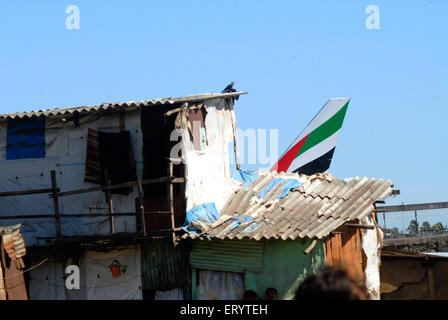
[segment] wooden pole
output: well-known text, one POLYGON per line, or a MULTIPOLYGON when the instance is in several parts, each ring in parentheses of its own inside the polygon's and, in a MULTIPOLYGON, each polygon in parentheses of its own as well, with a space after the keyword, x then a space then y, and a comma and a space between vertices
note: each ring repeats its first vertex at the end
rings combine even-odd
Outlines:
MULTIPOLYGON (((174 195, 174 189, 173 182, 172 184, 171 180, 173 177, 173 164, 171 160, 169 158, 168 163, 168 177, 170 180, 168 183, 168 200, 169 208, 171 219, 171 229, 175 229, 174 205, 173 201, 174 195)), ((173 230, 172 234, 172 238, 174 248, 177 245, 175 232, 173 230)))
POLYGON ((144 205, 144 201, 142 184, 140 180, 138 182, 138 202, 139 200, 138 213, 136 214, 139 214, 141 222, 141 231, 145 237, 147 235, 146 228, 145 216, 144 205))
POLYGON ((61 231, 60 214, 58 201, 57 192, 59 191, 57 187, 56 174, 55 170, 52 170, 51 173, 52 193, 53 196, 54 214, 56 222, 56 239, 59 240, 61 235, 61 231))
MULTIPOLYGON (((106 192, 106 200, 108 203, 109 211, 110 231, 111 235, 115 234, 114 219, 113 212, 114 214, 113 202, 112 197, 112 193, 110 189, 109 188, 106 192)), ((108 175, 108 173, 105 169, 104 174, 107 188, 108 187, 110 186, 110 181, 108 175)))
POLYGON ((304 252, 304 254, 309 254, 313 248, 314 248, 317 243, 317 240, 314 239, 310 245, 304 252))

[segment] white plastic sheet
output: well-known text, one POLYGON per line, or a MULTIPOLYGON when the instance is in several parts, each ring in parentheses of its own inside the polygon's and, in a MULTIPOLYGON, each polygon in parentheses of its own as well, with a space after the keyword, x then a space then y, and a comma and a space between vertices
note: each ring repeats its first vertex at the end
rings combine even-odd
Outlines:
MULTIPOLYGON (((80 289, 68 290, 65 285, 65 270, 66 266, 72 264, 72 261, 57 261, 52 258, 33 270, 31 270, 29 286, 30 300, 140 300, 144 297, 142 295, 141 268, 141 255, 139 246, 124 246, 117 249, 105 252, 95 251, 88 251, 80 260, 78 265, 80 272, 80 289), (119 278, 114 278, 108 266, 115 260, 118 260, 122 267, 126 266, 126 270, 119 278)), ((43 260, 44 257, 33 259, 32 265, 36 265, 43 260)))
MULTIPOLYGON (((120 123, 118 115, 105 115, 101 117, 89 115, 80 120, 80 127, 74 127, 72 122, 63 123, 59 120, 46 118, 46 158, 38 159, 5 160, 6 130, 6 122, 0 122, 0 187, 0 191, 10 191, 45 188, 51 188, 50 170, 56 170, 57 185, 64 191, 93 187, 98 185, 84 181, 85 165, 88 128, 112 132, 118 132, 120 123)), ((0 214, 5 215, 54 214, 53 201, 45 194, 23 196, 5 197, 0 197, 0 214)), ((59 207, 61 214, 76 213, 108 213, 108 206, 103 192, 93 192, 59 198, 59 207)), ((62 218, 62 234, 66 236, 81 235, 97 235, 109 233, 109 223, 107 218, 62 218)), ((32 219, 23 221, 23 236, 27 246, 42 244, 36 237, 55 237, 55 220, 51 219, 32 219)), ((137 167, 137 176, 141 178, 143 165, 142 158, 142 136, 140 122, 140 111, 125 113, 125 129, 130 131, 137 167)), ((115 212, 135 212, 135 200, 138 194, 135 186, 134 191, 128 195, 112 195, 115 212)), ((135 232, 135 217, 116 217, 115 222, 115 232, 135 232)), ((6 225, 16 224, 17 220, 4 220, 6 225)))
POLYGON ((173 289, 165 291, 156 291, 155 296, 155 300, 183 300, 183 289, 181 288, 176 288, 174 289, 173 289))
POLYGON ((365 270, 366 280, 366 288, 372 300, 380 300, 380 276, 381 254, 382 242, 383 236, 382 232, 377 225, 372 216, 369 215, 360 220, 361 224, 370 225, 375 224, 375 229, 371 230, 367 229, 362 229, 362 246, 365 254, 367 258, 367 262, 365 270))
POLYGON ((243 277, 241 274, 229 272, 221 272, 217 271, 201 270, 199 273, 199 300, 242 300, 244 293, 244 282, 243 277))
POLYGON ((236 126, 233 115, 233 109, 226 104, 224 100, 215 99, 205 102, 207 113, 205 120, 205 127, 207 145, 201 150, 195 150, 194 145, 187 129, 181 129, 184 152, 184 159, 188 165, 188 169, 186 185, 187 207, 187 211, 203 203, 214 202, 219 212, 222 209, 227 199, 240 184, 231 177, 232 173, 230 169, 229 143, 234 141, 234 127, 236 126))

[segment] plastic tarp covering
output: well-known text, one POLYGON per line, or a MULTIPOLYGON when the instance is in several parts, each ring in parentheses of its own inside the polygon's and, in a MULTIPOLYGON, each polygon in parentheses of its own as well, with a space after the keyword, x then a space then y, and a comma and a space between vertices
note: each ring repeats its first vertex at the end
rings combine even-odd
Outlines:
POLYGON ((258 172, 253 171, 249 171, 237 170, 233 171, 232 178, 238 181, 243 183, 242 188, 247 189, 259 176, 258 172))
MULTIPOLYGON (((79 260, 80 278, 80 289, 74 289, 70 290, 65 287, 65 270, 66 266, 72 264, 70 261, 60 261, 50 260, 35 269, 31 270, 29 287, 30 297, 31 300, 139 300, 143 299, 141 277, 140 246, 128 246, 105 252, 95 251, 87 251, 85 255, 79 260), (122 267, 121 276, 114 279, 109 267, 114 260, 118 261, 122 267), (124 273, 124 266, 126 270, 124 273)), ((37 265, 43 258, 33 259, 32 265, 37 265)))
POLYGON ((40 118, 7 119, 7 138, 6 159, 8 160, 32 158, 41 158, 45 157, 45 118, 40 118))
POLYGON ((185 232, 196 234, 200 234, 206 227, 219 219, 220 215, 216 208, 214 203, 204 203, 189 210, 186 214, 186 220, 182 228, 185 232))
MULTIPOLYGON (((36 159, 4 160, 0 161, 0 192, 47 188, 51 188, 51 169, 56 171, 57 186, 63 191, 68 191, 99 186, 96 184, 84 181, 84 177, 88 128, 109 132, 118 132, 120 121, 118 115, 110 115, 96 116, 90 114, 80 120, 79 126, 47 118, 47 126, 45 134, 46 144, 46 158, 36 159)), ((0 197, 0 214, 4 216, 43 214, 54 214, 53 202, 46 193, 22 196, 0 197)), ((108 206, 103 192, 92 192, 59 198, 59 207, 61 215, 72 213, 108 213, 108 206)), ((108 217, 93 218, 61 218, 63 236, 96 235, 110 233, 108 217)), ((22 223, 22 234, 27 246, 43 244, 37 237, 55 237, 55 220, 51 218, 46 219, 4 220, 4 225, 10 225, 22 223)), ((130 131, 132 144, 137 166, 137 176, 141 178, 142 174, 142 137, 140 125, 140 111, 125 113, 125 129, 130 131)), ((115 212, 135 212, 135 199, 139 195, 135 186, 129 195, 112 195, 115 212)), ((115 232, 136 232, 135 217, 115 217, 115 232)), ((0 140, 0 156, 5 154, 3 147, 4 140, 0 140)), ((5 129, 4 122, 0 127, 0 139, 5 129)))
POLYGON ((202 270, 199 273, 199 300, 242 300, 244 293, 244 280, 242 275, 237 273, 202 270))
MULTIPOLYGON (((30 271, 29 290, 29 296, 30 300, 66 300, 67 292, 68 291, 65 287, 65 282, 64 278, 65 274, 65 263, 54 259, 55 258, 49 258, 46 262, 40 265, 36 268, 30 271)), ((41 257, 37 258, 32 258, 30 266, 34 266, 43 261, 45 257, 41 257)), ((79 290, 70 290, 74 292, 79 290)))
POLYGON ((380 276, 381 254, 381 250, 382 246, 383 236, 382 232, 370 214, 360 220, 360 223, 367 225, 375 224, 375 229, 371 230, 365 229, 362 230, 362 246, 365 254, 367 258, 367 263, 365 269, 365 282, 366 288, 372 300, 380 300, 380 276))
POLYGON ((182 156, 184 161, 187 165, 186 188, 187 210, 191 209, 203 203, 213 202, 218 210, 222 209, 228 198, 240 184, 232 178, 230 163, 230 154, 234 155, 233 150, 229 155, 229 143, 234 142, 234 130, 236 126, 233 108, 232 104, 227 104, 226 99, 213 99, 204 102, 207 113, 205 120, 205 128, 207 145, 201 150, 196 150, 188 129, 188 116, 184 111, 179 113, 176 119, 176 128, 180 129, 182 136, 182 156))
POLYGON ((183 295, 183 289, 181 288, 176 288, 174 289, 173 289, 165 291, 156 291, 154 300, 184 300, 183 295))

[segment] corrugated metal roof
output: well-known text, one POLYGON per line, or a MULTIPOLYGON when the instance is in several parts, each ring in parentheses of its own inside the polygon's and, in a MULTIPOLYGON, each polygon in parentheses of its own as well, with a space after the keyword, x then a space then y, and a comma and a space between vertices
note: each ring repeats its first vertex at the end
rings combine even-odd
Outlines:
POLYGON ((236 191, 227 201, 221 212, 221 218, 200 235, 184 234, 183 238, 209 237, 221 239, 241 239, 246 237, 255 240, 275 238, 276 239, 317 238, 321 239, 346 222, 361 218, 371 213, 374 209, 373 205, 376 200, 385 198, 391 194, 393 184, 390 180, 361 178, 357 177, 343 180, 334 177, 330 174, 320 174, 309 176, 292 173, 259 172, 259 177, 246 188, 242 187, 236 191), (279 197, 284 191, 280 182, 260 199, 260 192, 267 189, 265 187, 280 179, 286 181, 292 179, 297 180, 302 184, 298 187, 293 189, 284 197, 279 197))
POLYGON ((243 94, 247 94, 247 92, 231 92, 229 93, 213 93, 193 95, 175 98, 171 97, 149 100, 135 102, 137 101, 132 101, 117 103, 103 103, 99 105, 71 107, 67 108, 58 108, 43 110, 23 112, 0 114, 0 119, 32 117, 65 115, 72 114, 76 112, 81 113, 87 113, 102 110, 109 110, 113 109, 131 111, 144 107, 159 105, 181 103, 187 103, 198 102, 218 98, 235 97, 243 94))

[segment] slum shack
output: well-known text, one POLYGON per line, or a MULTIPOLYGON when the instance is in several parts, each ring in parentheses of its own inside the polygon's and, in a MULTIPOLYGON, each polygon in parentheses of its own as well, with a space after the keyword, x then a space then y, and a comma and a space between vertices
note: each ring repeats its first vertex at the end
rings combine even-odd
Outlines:
POLYGON ((188 246, 178 243, 186 212, 200 203, 212 201, 218 204, 239 185, 237 181, 231 183, 230 160, 236 157, 236 124, 233 108, 234 102, 243 92, 193 95, 179 98, 166 98, 136 102, 127 102, 13 113, 0 115, 0 217, 3 225, 22 224, 20 229, 29 252, 24 259, 26 267, 39 266, 24 274, 30 299, 121 299, 164 298, 164 291, 177 289, 177 298, 184 298, 184 287, 189 293, 188 246), (72 265, 79 266, 80 290, 69 290, 66 285, 67 267, 72 265), (213 193, 220 193, 219 199, 213 198, 213 193))
POLYGON ((256 173, 240 172, 241 187, 232 194, 220 211, 211 203, 206 203, 187 212, 186 233, 182 237, 193 241, 190 259, 192 278, 192 299, 241 299, 245 290, 254 290, 260 298, 264 298, 265 290, 271 286, 277 289, 279 299, 292 299, 299 284, 308 276, 326 264, 345 269, 354 279, 365 284, 372 299, 379 299, 380 287, 379 269, 382 234, 373 216, 375 201, 385 198, 392 193, 392 184, 390 180, 359 178, 341 180, 329 174, 319 174, 308 176, 292 173, 260 172, 256 173))

